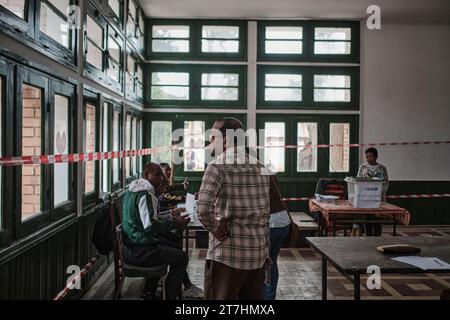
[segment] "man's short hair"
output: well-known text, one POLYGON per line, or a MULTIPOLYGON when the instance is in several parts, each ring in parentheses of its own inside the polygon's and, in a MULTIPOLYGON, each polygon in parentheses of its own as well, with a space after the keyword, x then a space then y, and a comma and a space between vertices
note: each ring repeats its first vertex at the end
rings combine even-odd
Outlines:
POLYGON ((216 121, 222 123, 222 125, 219 129, 224 137, 226 135, 227 130, 236 130, 240 129, 245 130, 243 125, 241 121, 235 118, 231 117, 225 117, 227 118, 223 118, 216 121))
POLYGON ((371 148, 366 149, 365 154, 370 153, 371 153, 377 157, 378 157, 378 152, 376 148, 371 147, 371 148))
POLYGON ((163 169, 171 169, 170 165, 167 163, 164 162, 159 164, 163 169))
POLYGON ((152 162, 148 162, 150 163, 145 164, 143 172, 143 177, 146 178, 149 174, 153 174, 159 172, 162 174, 163 174, 162 168, 159 164, 152 162))

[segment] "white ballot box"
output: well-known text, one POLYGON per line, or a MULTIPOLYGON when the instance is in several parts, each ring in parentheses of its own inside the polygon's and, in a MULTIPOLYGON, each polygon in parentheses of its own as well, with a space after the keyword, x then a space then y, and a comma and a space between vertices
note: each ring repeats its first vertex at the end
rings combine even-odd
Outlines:
POLYGON ((379 208, 381 204, 382 192, 382 187, 384 180, 380 179, 354 178, 346 178, 345 181, 347 182, 348 190, 348 199, 352 206, 356 208, 379 208))

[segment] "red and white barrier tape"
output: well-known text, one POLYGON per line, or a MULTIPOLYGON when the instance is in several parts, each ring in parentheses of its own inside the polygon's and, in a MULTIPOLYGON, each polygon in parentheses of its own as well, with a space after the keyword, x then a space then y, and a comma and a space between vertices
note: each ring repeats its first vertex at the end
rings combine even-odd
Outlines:
POLYGON ((72 279, 61 292, 59 292, 53 300, 61 300, 74 288, 75 284, 79 281, 89 272, 99 259, 99 256, 95 256, 90 260, 82 270, 75 276, 72 279))
MULTIPOLYGON (((159 147, 136 150, 101 152, 77 154, 57 155, 24 156, 16 157, 4 157, 0 158, 0 166, 17 166, 31 164, 46 164, 83 162, 125 158, 155 154, 165 152, 171 150, 178 150, 187 149, 174 146, 172 147, 159 147)), ((343 147, 395 146, 416 145, 427 145, 450 144, 450 141, 426 141, 424 142, 404 142, 357 144, 331 144, 309 145, 262 146, 258 146, 257 149, 272 148, 284 148, 288 149, 299 148, 320 148, 343 147)), ((203 148, 188 148, 191 149, 205 149, 203 148)))
MULTIPOLYGON (((421 194, 401 195, 388 195, 387 198, 390 199, 410 199, 431 198, 446 198, 450 197, 450 193, 445 193, 443 194, 421 194)), ((308 200, 313 199, 315 198, 305 197, 298 197, 294 198, 283 198, 283 201, 310 201, 308 200)))

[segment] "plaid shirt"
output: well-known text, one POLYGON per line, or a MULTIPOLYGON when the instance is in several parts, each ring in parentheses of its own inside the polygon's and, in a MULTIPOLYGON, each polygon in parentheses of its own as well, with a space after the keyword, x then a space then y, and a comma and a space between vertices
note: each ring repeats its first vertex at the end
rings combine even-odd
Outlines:
POLYGON ((270 202, 269 198, 270 176, 262 170, 267 170, 260 162, 247 154, 243 153, 238 156, 240 162, 234 162, 237 153, 230 149, 209 164, 204 174, 199 194, 198 209, 199 219, 209 232, 209 246, 207 254, 207 259, 219 262, 236 269, 247 270, 255 270, 263 267, 266 259, 269 255, 269 231, 270 202), (222 241, 217 240, 211 232, 220 222, 228 224, 230 236, 222 241))

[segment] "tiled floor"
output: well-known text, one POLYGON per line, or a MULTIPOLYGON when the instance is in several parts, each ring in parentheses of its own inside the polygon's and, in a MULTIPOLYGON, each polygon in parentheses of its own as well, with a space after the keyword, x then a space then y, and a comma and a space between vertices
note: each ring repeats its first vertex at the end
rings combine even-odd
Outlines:
MULTIPOLYGON (((280 278, 278 286, 277 299, 302 300, 321 299, 321 261, 320 256, 310 249, 282 249, 279 259, 280 278)), ((361 289, 361 299, 392 299, 396 300, 405 299, 438 299, 441 291, 446 288, 450 288, 450 273, 437 275, 433 274, 407 275, 387 275, 382 277, 381 290, 368 290, 364 285, 361 289)), ((328 299, 353 299, 353 285, 330 265, 328 271, 328 299)), ((83 298, 86 299, 110 299, 112 295, 114 278, 114 272, 112 264, 83 298)), ((190 260, 188 270, 192 282, 200 287, 203 287, 205 249, 191 249, 190 254, 190 260)), ((417 227, 399 228, 398 236, 416 236, 425 237, 450 235, 450 226, 442 226, 440 227, 417 227)), ((122 290, 123 299, 138 299, 143 287, 143 279, 127 279, 122 290)), ((387 237, 393 236, 387 227, 383 235, 387 237)), ((362 278, 360 283, 365 284, 366 280, 362 278)))

